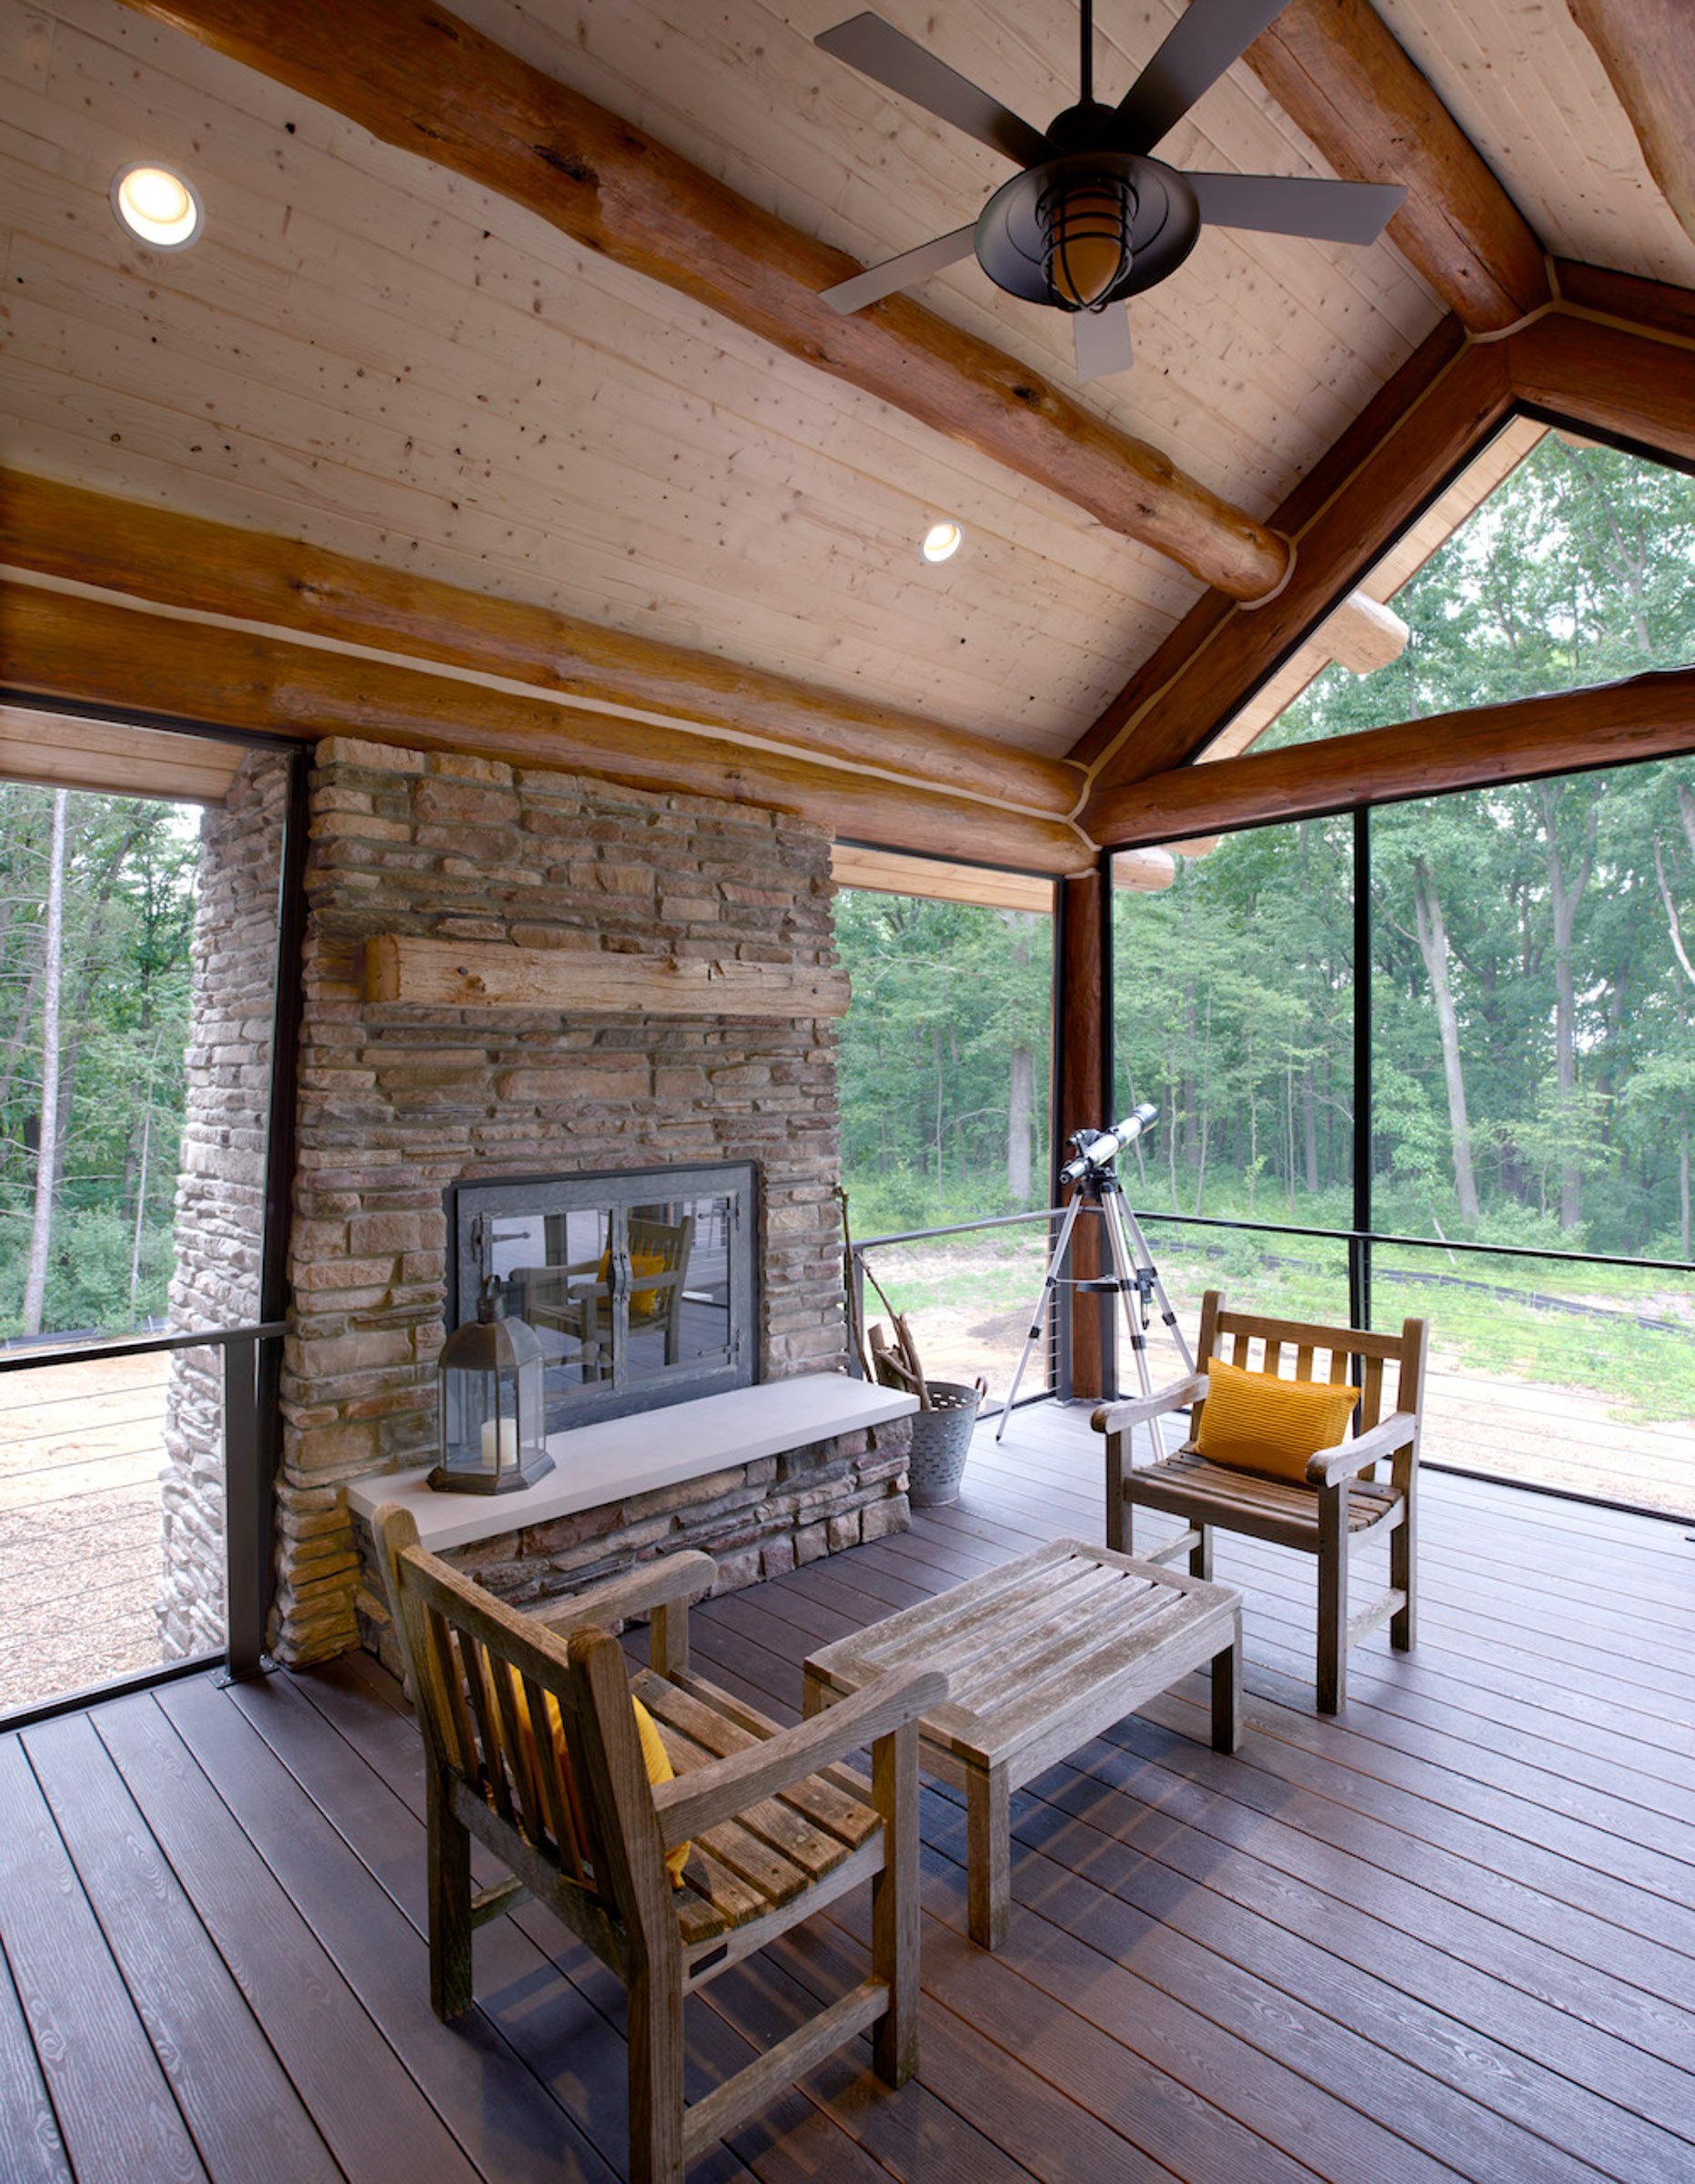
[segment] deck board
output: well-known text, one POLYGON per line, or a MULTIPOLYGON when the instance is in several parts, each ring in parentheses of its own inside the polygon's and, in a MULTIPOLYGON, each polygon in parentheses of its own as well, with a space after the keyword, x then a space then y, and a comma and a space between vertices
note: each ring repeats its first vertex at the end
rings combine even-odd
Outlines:
MULTIPOLYGON (((1246 1592, 1246 1736, 1236 1756, 1211 1750, 1206 1682, 1196 1675, 1041 1774, 1012 1802, 1014 1921, 994 1958, 967 1941, 964 1805, 939 1786, 923 1791, 924 2044, 920 2077, 899 2097, 877 2084, 864 2041, 832 2058, 698 2167, 691 2184, 1151 2184, 1372 2183, 1659 2184, 1695 2173, 1694 1552, 1679 1527, 1433 1474, 1428 1482, 1420 1648, 1397 1657, 1380 1633, 1356 1653, 1344 1715, 1313 1712, 1311 1568, 1284 1550, 1220 1539, 1217 1573, 1246 1592)), ((478 2009, 449 2031, 430 2017, 425 1991, 422 1750, 395 1685, 369 1661, 227 1689, 197 1678, 0 1739, 0 2083, 7 2179, 325 2178, 375 2184, 553 2177, 606 2184, 627 2169, 622 1999, 616 1981, 534 1905, 479 1935, 478 2009)), ((1055 1535, 1100 1536, 1101 1451, 1081 1411, 1022 1412, 999 1447, 980 1434, 959 1504, 916 1514, 912 1530, 703 1605, 694 1618, 700 1669, 773 1715, 797 1715, 806 1653, 1055 1535)), ((868 1969, 868 1904, 853 1897, 689 2000, 688 2074, 696 2097, 868 1969)))

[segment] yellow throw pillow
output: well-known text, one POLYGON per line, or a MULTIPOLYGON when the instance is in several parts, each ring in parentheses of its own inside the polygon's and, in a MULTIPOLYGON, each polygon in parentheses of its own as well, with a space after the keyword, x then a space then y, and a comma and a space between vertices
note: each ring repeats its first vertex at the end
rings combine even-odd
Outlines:
MULTIPOLYGON (((632 1693, 631 1703, 649 1784, 656 1786, 674 1780, 674 1769, 652 1715, 632 1693)), ((561 1772, 570 1779, 570 1763, 561 1714, 556 1699, 548 1693, 546 1707, 550 1734, 561 1772)), ((664 1855, 673 1888, 683 1886, 683 1871, 693 1846, 685 1842, 664 1855)), ((521 1734, 529 1729, 527 1697, 522 1683, 515 1681, 511 1686, 521 1734)), ((481 1652, 485 1682, 492 1687, 492 1664, 486 1650, 481 1652)))
MULTIPOLYGON (((658 1275, 666 1271, 666 1260, 663 1253, 632 1250, 629 1255, 632 1277, 658 1275)), ((632 1290, 629 1299, 629 1310, 632 1317, 652 1317, 659 1310, 661 1292, 655 1288, 642 1290, 632 1290)), ((610 1248, 602 1256, 596 1279, 601 1288, 610 1288, 611 1274, 611 1257, 610 1248)))
POLYGON ((1351 1385, 1283 1379, 1241 1369, 1216 1359, 1208 1363, 1206 1393, 1196 1448, 1209 1461, 1266 1472, 1304 1483, 1308 1458, 1341 1442, 1359 1392, 1351 1385))

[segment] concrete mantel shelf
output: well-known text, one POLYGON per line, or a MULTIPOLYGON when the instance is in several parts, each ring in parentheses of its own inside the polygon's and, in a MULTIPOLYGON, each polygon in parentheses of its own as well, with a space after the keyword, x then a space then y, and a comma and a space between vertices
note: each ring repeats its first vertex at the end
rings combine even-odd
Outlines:
POLYGON ((368 1475, 348 1482, 348 1505, 367 1522, 380 1503, 396 1501, 413 1512, 424 1548, 439 1552, 873 1426, 916 1412, 916 1397, 839 1374, 813 1372, 558 1432, 547 1441, 556 1470, 528 1491, 493 1496, 433 1491, 426 1484, 428 1468, 368 1475))

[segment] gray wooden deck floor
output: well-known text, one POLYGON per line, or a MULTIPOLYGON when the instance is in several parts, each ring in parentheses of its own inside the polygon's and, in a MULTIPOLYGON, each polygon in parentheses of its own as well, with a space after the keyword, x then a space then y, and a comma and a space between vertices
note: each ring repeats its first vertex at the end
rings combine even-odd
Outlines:
MULTIPOLYGON (((1205 1685, 1193 1680, 1040 1777, 1014 1805, 1015 1912, 1007 1948, 990 1958, 965 1940, 963 1810, 925 1790, 924 2056, 920 2079, 894 2097, 852 2050, 784 2097, 696 2175, 923 2184, 1094 2184, 1173 2177, 1202 2184, 1391 2184, 1459 2177, 1482 2184, 1678 2183, 1695 2175, 1695 1552, 1679 1527, 1430 1476, 1421 1647, 1403 1659, 1377 1637, 1357 1656, 1347 1716, 1317 1721, 1310 1695, 1310 1571, 1279 1552, 1225 1542, 1219 1573, 1247 1589, 1248 1732, 1238 1757, 1207 1748, 1205 1685)), ((11 2179, 350 2179, 352 2184, 610 2179, 624 2172, 622 2022, 617 1986, 533 1907, 479 1936, 479 2011, 449 2030, 425 1998, 420 1768, 416 1734, 378 1671, 357 1662, 224 1691, 198 1677, 0 1739, 0 2174, 11 2179)), ((912 1532, 708 1605, 697 1617, 701 1666, 779 1714, 793 1710, 807 1650, 1048 1535, 1099 1536, 1098 1451, 1081 1412, 1023 1412, 999 1449, 981 1435, 960 1504, 919 1517, 912 1532)), ((865 1908, 851 1906, 690 2002, 697 2092, 864 1965, 865 1908)))

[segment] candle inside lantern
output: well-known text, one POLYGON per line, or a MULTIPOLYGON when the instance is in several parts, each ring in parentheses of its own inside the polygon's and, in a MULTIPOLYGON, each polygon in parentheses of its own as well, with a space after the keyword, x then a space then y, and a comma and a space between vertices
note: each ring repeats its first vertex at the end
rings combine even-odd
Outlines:
POLYGON ((518 1461, 518 1432, 516 1420, 503 1417, 498 1421, 487 1421, 481 1428, 481 1452, 484 1464, 492 1471, 515 1466, 518 1461))

